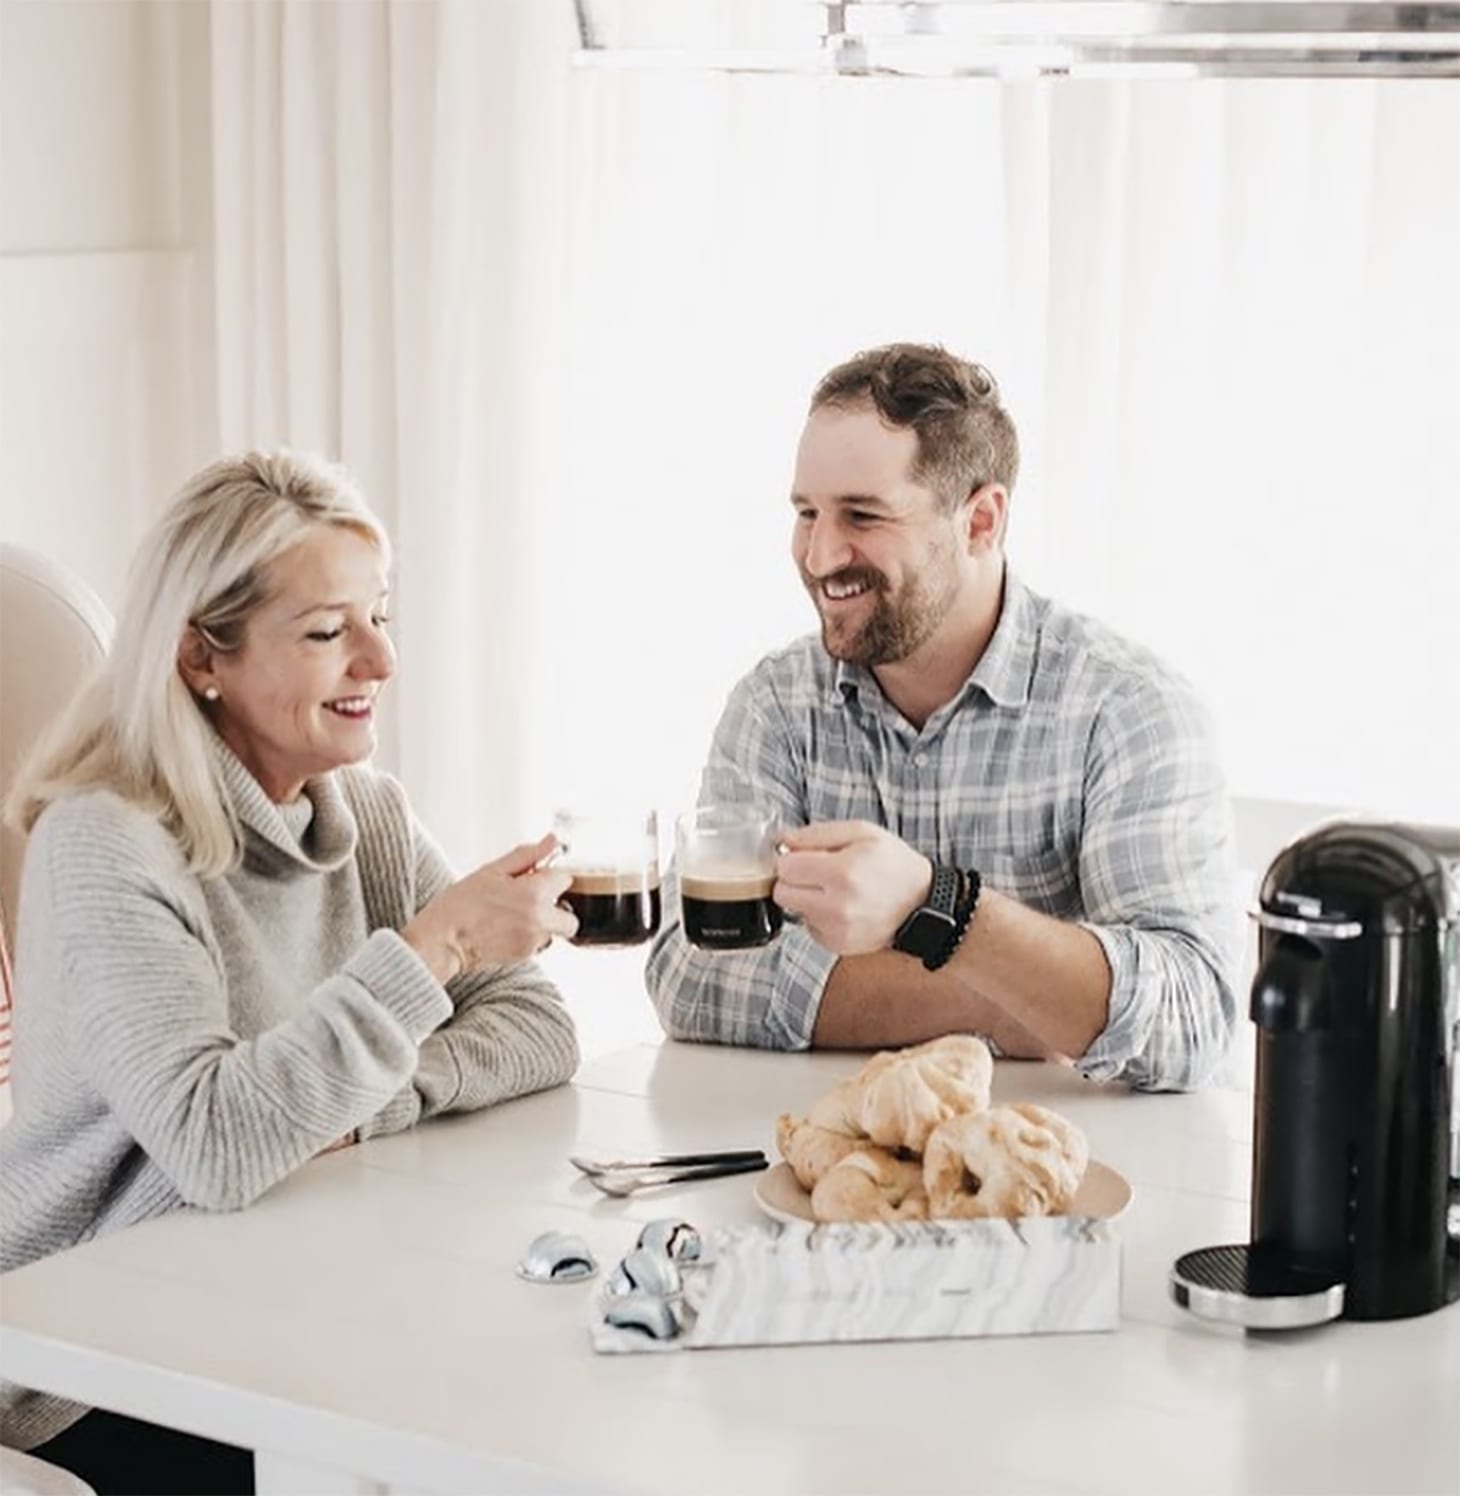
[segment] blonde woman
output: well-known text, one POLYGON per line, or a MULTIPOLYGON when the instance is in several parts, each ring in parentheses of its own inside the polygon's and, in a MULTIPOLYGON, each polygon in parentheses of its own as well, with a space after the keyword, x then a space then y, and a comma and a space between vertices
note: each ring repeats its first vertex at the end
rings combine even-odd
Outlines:
MULTIPOLYGON (((7 811, 29 834, 16 936, 14 1117, 0 1137, 0 1270, 8 1270, 80 1241, 187 1205, 220 1211, 242 1208, 323 1149, 407 1127, 438 1112, 479 1108, 567 1081, 579 1058, 570 1018, 530 956, 577 925, 558 903, 569 875, 539 868, 554 842, 523 846, 456 882, 395 781, 362 765, 375 748, 374 708, 396 665, 386 628, 389 548, 382 528, 341 470, 280 451, 221 460, 191 480, 142 545, 105 671, 29 763, 7 811)), ((0 1383, 5 1441, 76 1470, 101 1490, 251 1490, 248 1456, 233 1452, 0 1383)))

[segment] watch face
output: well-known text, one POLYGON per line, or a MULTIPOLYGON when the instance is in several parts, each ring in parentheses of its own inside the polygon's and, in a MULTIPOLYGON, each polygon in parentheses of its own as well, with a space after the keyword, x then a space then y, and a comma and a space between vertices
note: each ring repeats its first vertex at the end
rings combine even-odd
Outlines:
POLYGON ((925 960, 942 956, 955 926, 954 919, 937 911, 924 907, 916 910, 896 936, 895 946, 898 950, 925 960))

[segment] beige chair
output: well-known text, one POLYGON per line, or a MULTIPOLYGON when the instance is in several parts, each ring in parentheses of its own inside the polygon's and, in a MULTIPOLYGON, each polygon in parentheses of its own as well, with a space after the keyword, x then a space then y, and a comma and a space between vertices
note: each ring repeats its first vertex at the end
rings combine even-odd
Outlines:
POLYGON ((0 1128, 8 1121, 13 1109, 10 1093, 11 1021, 13 998, 13 980, 4 925, 0 920, 0 1128))
MULTIPOLYGON (((113 627, 109 611, 81 580, 41 554, 10 544, 0 544, 0 799, 7 794, 19 768, 39 735, 59 714, 100 663, 110 643, 113 627)), ((24 838, 7 828, 0 828, 0 914, 13 950, 17 940, 17 903, 24 838)))
MULTIPOLYGON (((43 556, 14 545, 0 543, 0 799, 7 795, 16 773, 41 731, 50 724, 100 663, 112 637, 112 621, 107 610, 83 582, 43 556)), ((96 1496, 92 1487, 74 1474, 28 1454, 0 1446, 0 1496, 96 1496)), ((24 837, 0 826, 0 963, 4 963, 6 940, 14 938, 24 837)), ((9 1049, 10 968, 2 964, 0 1020, 0 1125, 10 1110, 4 1071, 9 1049)))
POLYGON ((85 1481, 68 1471, 32 1456, 6 1447, 0 1447, 0 1496, 95 1496, 94 1488, 85 1481))

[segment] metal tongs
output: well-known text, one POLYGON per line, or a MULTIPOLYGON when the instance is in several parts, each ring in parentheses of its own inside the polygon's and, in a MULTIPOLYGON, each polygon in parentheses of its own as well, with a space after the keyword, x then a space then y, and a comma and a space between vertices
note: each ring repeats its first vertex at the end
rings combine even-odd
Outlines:
POLYGON ((595 1160, 573 1155, 568 1160, 600 1191, 616 1197, 625 1197, 640 1190, 671 1184, 764 1170, 770 1165, 762 1150, 732 1150, 718 1152, 671 1154, 637 1160, 595 1160))

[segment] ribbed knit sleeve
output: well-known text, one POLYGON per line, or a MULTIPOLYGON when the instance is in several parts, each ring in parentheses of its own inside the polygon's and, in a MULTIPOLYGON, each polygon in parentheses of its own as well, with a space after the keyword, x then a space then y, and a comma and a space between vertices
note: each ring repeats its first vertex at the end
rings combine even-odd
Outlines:
MULTIPOLYGON (((457 978, 446 989, 455 1010, 447 1022, 422 1043, 413 1084, 360 1129, 363 1137, 394 1131, 440 1112, 474 1110, 566 1082, 578 1067, 579 1053, 574 1026, 554 985, 533 961, 495 966, 457 978)), ((401 927, 456 878, 436 843, 411 815, 400 787, 386 776, 351 773, 347 791, 361 832, 360 861, 367 902, 378 917, 392 898, 407 890, 405 905, 393 911, 393 922, 401 927)))
POLYGON ((226 969, 169 836, 112 796, 57 802, 39 822, 28 852, 27 877, 40 878, 34 901, 49 917, 48 943, 62 954, 62 1015, 71 1062, 187 1202, 210 1209, 240 1208, 384 1105, 415 1070, 419 1044, 451 1011, 445 992, 400 937, 385 930, 372 935, 339 972, 296 1001, 292 1016, 253 1039, 239 1039, 230 1027, 226 969))

